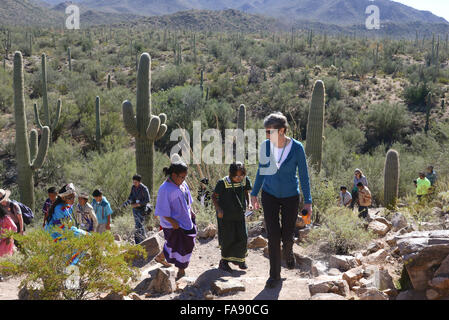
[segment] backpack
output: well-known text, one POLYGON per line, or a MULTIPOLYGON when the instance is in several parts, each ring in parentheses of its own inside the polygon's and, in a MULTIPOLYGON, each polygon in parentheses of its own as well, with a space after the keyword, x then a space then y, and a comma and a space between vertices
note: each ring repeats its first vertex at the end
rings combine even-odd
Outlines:
POLYGON ((22 213, 23 222, 27 225, 29 225, 34 217, 34 214, 32 210, 27 206, 20 202, 13 200, 11 200, 10 206, 11 208, 12 213, 13 211, 13 204, 17 204, 20 208, 22 213))

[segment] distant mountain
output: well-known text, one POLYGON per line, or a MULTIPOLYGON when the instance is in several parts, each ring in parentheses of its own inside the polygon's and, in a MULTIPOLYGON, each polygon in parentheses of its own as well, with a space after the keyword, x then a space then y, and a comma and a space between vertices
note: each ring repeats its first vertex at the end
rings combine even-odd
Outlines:
MULTIPOLYGON (((414 22, 429 23, 448 23, 445 19, 438 17, 428 11, 421 11, 390 0, 378 0, 374 2, 369 0, 163 0, 81 0, 81 4, 90 8, 106 12, 128 13, 151 16, 169 14, 192 9, 203 10, 213 10, 236 9, 249 13, 263 15, 291 21, 303 20, 340 25, 350 25, 364 23, 366 16, 365 11, 368 6, 374 4, 379 7, 382 23, 410 23, 414 22)), ((51 3, 56 0, 43 0, 51 3)))
POLYGON ((178 12, 170 15, 156 16, 141 19, 138 23, 146 25, 149 28, 163 28, 202 31, 215 31, 248 32, 256 32, 265 30, 267 31, 286 30, 286 26, 283 26, 278 20, 257 15, 253 15, 232 9, 219 11, 201 10, 193 10, 178 12))
MULTIPOLYGON (((41 26, 62 26, 65 21, 65 8, 74 2, 68 1, 62 2, 59 0, 57 5, 46 3, 41 0, 0 0, 0 26, 28 26, 32 25, 41 26)), ((82 5, 80 7, 80 23, 85 26, 118 23, 126 21, 131 21, 142 17, 134 14, 114 13, 99 12, 82 5)))

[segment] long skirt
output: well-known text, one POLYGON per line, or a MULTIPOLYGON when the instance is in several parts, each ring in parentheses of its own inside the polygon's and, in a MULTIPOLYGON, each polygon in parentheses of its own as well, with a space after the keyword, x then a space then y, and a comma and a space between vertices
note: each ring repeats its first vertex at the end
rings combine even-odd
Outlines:
POLYGON ((194 247, 195 243, 196 231, 196 227, 190 231, 187 231, 180 228, 175 230, 173 229, 163 228, 164 236, 166 241, 164 245, 163 251, 167 262, 174 264, 177 268, 184 269, 188 267, 194 247))
POLYGON ((228 261, 238 263, 244 263, 247 255, 247 243, 248 239, 246 225, 245 220, 237 221, 230 221, 219 219, 218 227, 219 239, 219 244, 221 248, 222 259, 228 261))

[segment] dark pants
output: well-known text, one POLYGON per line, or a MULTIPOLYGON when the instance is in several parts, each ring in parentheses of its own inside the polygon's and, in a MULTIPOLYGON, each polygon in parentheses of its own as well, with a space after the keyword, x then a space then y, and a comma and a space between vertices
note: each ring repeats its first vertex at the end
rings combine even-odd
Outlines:
POLYGON ((247 243, 248 239, 246 225, 245 220, 237 221, 231 221, 225 220, 218 218, 218 226, 219 244, 221 248, 222 260, 238 263, 244 263, 247 252, 247 243))
POLYGON ((359 206, 358 210, 359 214, 359 218, 366 218, 368 215, 368 207, 364 206, 359 206))
POLYGON ((133 214, 135 222, 135 235, 134 233, 135 239, 135 244, 139 244, 141 242, 146 239, 146 234, 144 224, 145 219, 144 215, 144 211, 139 209, 133 208, 133 214))
POLYGON ((277 198, 262 190, 262 203, 267 231, 270 266, 270 278, 280 279, 281 269, 281 239, 282 239, 284 254, 287 254, 292 251, 294 238, 294 230, 297 218, 299 207, 299 195, 287 198, 277 198), (279 213, 281 216, 281 226, 279 219, 279 213))
POLYGON ((358 191, 357 189, 353 189, 351 192, 352 199, 351 202, 350 207, 352 210, 357 202, 358 198, 358 191))

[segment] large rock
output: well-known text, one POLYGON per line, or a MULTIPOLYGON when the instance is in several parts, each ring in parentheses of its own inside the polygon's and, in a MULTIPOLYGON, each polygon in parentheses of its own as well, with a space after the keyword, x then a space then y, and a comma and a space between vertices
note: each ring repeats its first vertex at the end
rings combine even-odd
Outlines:
POLYGON ((350 288, 354 287, 358 281, 362 278, 364 274, 364 270, 362 266, 359 266, 359 267, 351 269, 342 274, 342 279, 343 279, 347 282, 350 288))
POLYGON ((429 282, 429 286, 435 289, 441 290, 444 291, 448 291, 449 289, 449 278, 447 277, 435 277, 429 282))
POLYGON ((309 289, 311 296, 320 293, 331 293, 338 294, 342 296, 348 296, 350 293, 349 284, 344 280, 343 280, 338 276, 334 277, 328 276, 322 276, 317 278, 310 281, 309 284, 309 289))
POLYGON ((296 265, 301 272, 303 272, 313 274, 312 270, 315 263, 315 261, 311 258, 307 256, 302 255, 296 252, 294 252, 295 259, 296 263, 296 265))
POLYGON ((436 277, 449 277, 449 254, 443 261, 440 266, 436 271, 434 275, 436 277))
POLYGON ((382 243, 378 241, 373 241, 375 242, 370 243, 367 248, 363 253, 363 256, 367 256, 368 255, 376 252, 384 247, 382 243))
POLYGON ((164 238, 163 231, 161 231, 157 233, 141 242, 139 245, 144 248, 147 253, 148 257, 148 258, 153 257, 157 255, 162 251, 164 244, 164 238))
POLYGON ((380 222, 384 224, 390 228, 391 230, 392 226, 392 223, 389 221, 384 217, 377 216, 374 220, 378 222, 380 222))
POLYGON ((426 290, 428 286, 429 281, 433 279, 435 272, 443 263, 449 254, 449 230, 439 230, 435 231, 417 231, 397 237, 397 244, 403 259, 404 263, 412 284, 415 290, 426 290))
POLYGON ((382 249, 378 251, 363 258, 362 261, 362 262, 370 264, 377 264, 384 263, 387 256, 388 256, 388 252, 384 249, 382 249))
POLYGON ((336 268, 344 272, 358 266, 357 260, 356 258, 352 256, 338 255, 332 255, 329 260, 329 268, 336 268))
POLYGON ((231 277, 223 277, 213 282, 211 288, 214 293, 218 295, 222 295, 231 293, 235 293, 239 291, 245 291, 246 289, 242 281, 238 279, 231 277))
POLYGON ((390 289, 395 289, 394 283, 392 278, 388 271, 389 270, 381 269, 379 268, 374 274, 374 284, 377 289, 381 291, 387 290, 390 289))
POLYGON ((393 216, 391 220, 392 226, 393 231, 395 232, 399 231, 399 230, 407 227, 407 221, 405 217, 402 213, 398 212, 396 212, 393 216))
POLYGON ((368 288, 366 291, 359 296, 360 300, 389 300, 389 299, 388 295, 380 291, 376 288, 368 288))
POLYGON ((342 296, 337 294, 331 293, 319 293, 314 295, 309 299, 312 300, 347 300, 342 296))
POLYGON ((171 267, 172 268, 158 268, 155 272, 155 276, 153 276, 150 284, 148 290, 163 294, 168 294, 173 292, 177 289, 176 280, 176 272, 175 268, 171 267))
POLYGON ((384 223, 375 220, 371 222, 370 222, 368 226, 368 230, 382 237, 386 235, 389 232, 390 228, 389 226, 384 223))
POLYGON ((256 237, 249 241, 248 246, 248 248, 253 249, 261 248, 265 248, 268 244, 268 241, 263 237, 259 235, 259 236, 256 237))
POLYGON ((207 227, 202 230, 198 232, 198 237, 202 239, 206 239, 213 238, 216 236, 217 232, 217 227, 214 225, 213 224, 209 224, 207 227))
POLYGON ((315 277, 321 276, 326 274, 327 267, 326 266, 324 263, 318 261, 314 261, 316 262, 312 263, 311 272, 312 276, 315 277))

